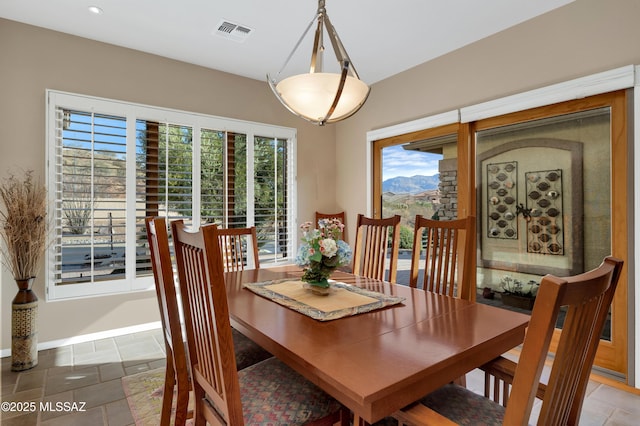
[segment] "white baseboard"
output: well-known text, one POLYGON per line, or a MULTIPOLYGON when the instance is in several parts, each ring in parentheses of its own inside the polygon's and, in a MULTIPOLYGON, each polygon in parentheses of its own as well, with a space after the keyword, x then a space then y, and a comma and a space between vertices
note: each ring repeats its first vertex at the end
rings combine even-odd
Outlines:
MULTIPOLYGON (((73 344, 114 337, 129 334, 157 329, 161 329, 161 322, 159 321, 149 323, 98 332, 45 342, 38 343, 38 351, 50 349, 73 344)), ((11 355, 11 348, 7 349, 0 349, 0 357, 7 357, 11 355)))

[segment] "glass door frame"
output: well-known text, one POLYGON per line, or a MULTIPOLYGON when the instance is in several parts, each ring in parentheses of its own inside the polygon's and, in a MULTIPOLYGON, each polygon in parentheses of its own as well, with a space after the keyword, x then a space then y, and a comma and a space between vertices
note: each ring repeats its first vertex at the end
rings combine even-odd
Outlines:
POLYGON ((470 148, 469 139, 469 125, 466 123, 457 123, 449 124, 433 128, 425 129, 373 141, 372 158, 372 190, 373 194, 372 211, 373 218, 380 218, 382 207, 382 149, 389 146, 405 144, 431 138, 458 134, 458 162, 459 208, 460 215, 468 215, 470 210, 471 200, 460 197, 460 193, 469 193, 469 185, 475 169, 475 161, 471 165, 467 160, 466 167, 461 167, 461 159, 464 158, 470 159, 475 157, 466 152, 470 148), (468 142, 461 145, 460 140, 465 140, 468 142))
MULTIPOLYGON (((629 216, 631 195, 628 190, 632 179, 630 163, 631 159, 628 155, 628 116, 627 105, 629 96, 627 89, 536 108, 484 119, 473 122, 470 137, 471 143, 475 147, 475 132, 528 121, 605 107, 609 107, 611 111, 611 226, 612 255, 624 260, 629 266, 629 216)), ((601 340, 596 357, 595 365, 619 374, 627 378, 628 358, 628 265, 622 272, 611 310, 611 341, 601 340)), ((552 342, 551 350, 554 351, 558 341, 557 332, 552 342)))
MULTIPOLYGON (((373 195, 372 210, 374 218, 381 218, 382 206, 382 189, 383 171, 382 150, 386 147, 420 141, 428 139, 457 134, 457 175, 458 197, 458 217, 465 217, 469 215, 475 215, 475 202, 476 196, 474 187, 475 165, 475 145, 471 143, 471 133, 472 125, 468 123, 461 123, 457 122, 432 128, 412 132, 372 141, 372 189, 373 195)), ((475 271, 478 261, 474 255, 468 264, 475 271)), ((471 288, 476 286, 476 274, 470 274, 471 288)), ((477 292, 471 292, 470 300, 475 301, 477 292)))

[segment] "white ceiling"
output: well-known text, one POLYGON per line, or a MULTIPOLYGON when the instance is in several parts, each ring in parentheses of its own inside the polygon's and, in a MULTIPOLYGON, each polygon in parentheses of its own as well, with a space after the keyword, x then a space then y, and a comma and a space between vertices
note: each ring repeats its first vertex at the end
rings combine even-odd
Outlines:
MULTIPOLYGON (((263 81, 267 73, 277 74, 308 24, 314 17, 317 7, 317 0, 4 0, 0 0, 0 17, 162 56, 263 81), (250 28, 252 33, 241 43, 214 35, 222 19, 250 28), (102 7, 103 13, 99 15, 88 12, 88 6, 102 7)), ((326 0, 326 10, 362 80, 371 84, 564 5, 575 0, 326 0)), ((312 30, 302 46, 282 75, 303 72, 309 66, 312 30)), ((325 64, 336 62, 325 54, 325 64)))

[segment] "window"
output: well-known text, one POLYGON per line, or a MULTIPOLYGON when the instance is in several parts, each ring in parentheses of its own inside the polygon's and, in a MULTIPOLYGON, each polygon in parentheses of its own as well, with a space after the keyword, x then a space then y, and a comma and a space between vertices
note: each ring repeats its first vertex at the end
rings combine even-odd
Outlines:
POLYGON ((180 218, 191 224, 215 223, 223 227, 257 226, 261 263, 288 261, 295 250, 295 130, 291 129, 50 91, 48 95, 48 189, 53 200, 54 240, 48 253, 47 298, 56 299, 149 289, 153 284, 144 220, 145 216, 164 216, 171 220, 180 218))

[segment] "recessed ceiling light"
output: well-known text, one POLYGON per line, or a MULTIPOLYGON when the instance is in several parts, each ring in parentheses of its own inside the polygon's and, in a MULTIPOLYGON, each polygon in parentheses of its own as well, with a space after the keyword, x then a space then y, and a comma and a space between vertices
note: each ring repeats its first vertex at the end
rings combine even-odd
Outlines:
POLYGON ((96 6, 89 6, 88 9, 91 12, 95 14, 102 14, 103 12, 103 11, 100 7, 96 6))

